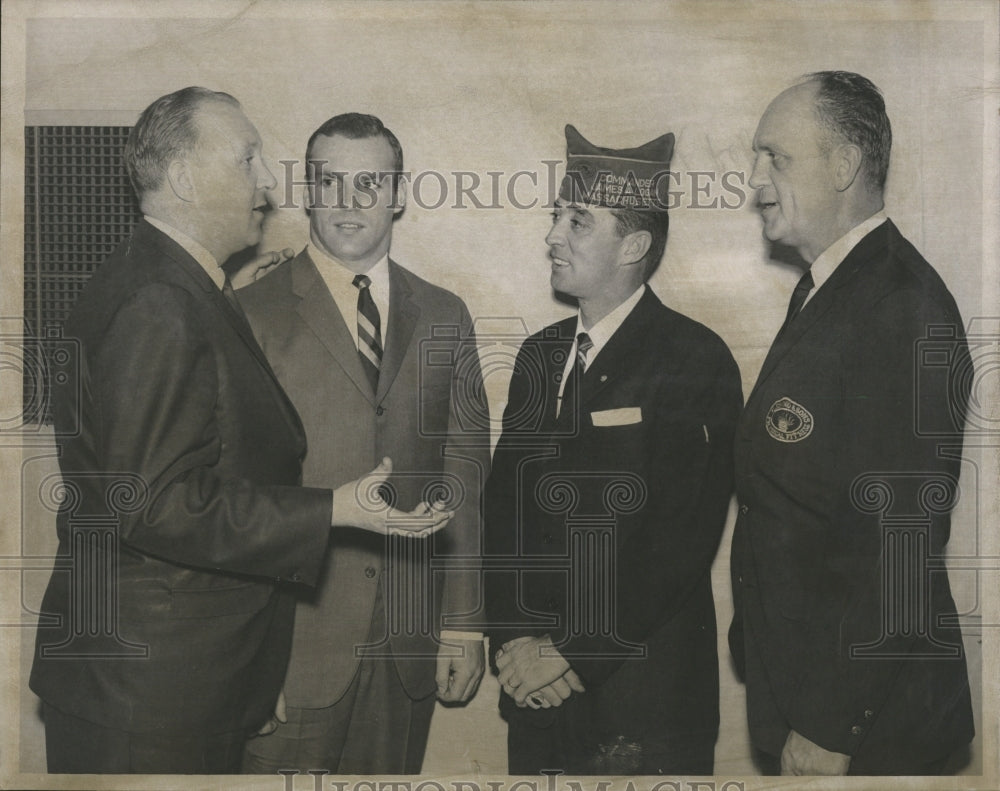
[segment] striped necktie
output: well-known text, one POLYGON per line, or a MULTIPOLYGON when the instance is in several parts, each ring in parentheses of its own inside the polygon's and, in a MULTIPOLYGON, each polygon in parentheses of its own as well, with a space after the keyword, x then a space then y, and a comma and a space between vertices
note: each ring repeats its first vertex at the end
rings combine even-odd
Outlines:
POLYGON ((357 275, 353 280, 353 285, 359 289, 357 310, 358 348, 360 359, 371 384, 373 392, 377 392, 379 374, 383 353, 380 316, 370 292, 371 279, 365 275, 357 275))
POLYGON ((577 344, 576 359, 563 389, 560 408, 560 416, 575 414, 580 389, 580 383, 585 373, 587 361, 587 354, 594 345, 587 332, 580 332, 577 337, 577 344))
POLYGON ((577 337, 577 359, 575 364, 575 368, 581 377, 585 373, 587 361, 587 353, 592 349, 594 344, 586 332, 580 332, 577 337))

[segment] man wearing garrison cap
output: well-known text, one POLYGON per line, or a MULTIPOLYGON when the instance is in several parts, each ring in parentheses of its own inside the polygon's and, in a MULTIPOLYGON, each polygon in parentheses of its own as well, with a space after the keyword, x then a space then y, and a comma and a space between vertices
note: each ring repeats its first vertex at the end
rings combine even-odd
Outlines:
POLYGON ((524 341, 516 362, 486 498, 487 603, 493 659, 502 687, 500 708, 508 724, 509 771, 517 775, 557 769, 572 774, 711 774, 718 726, 718 672, 715 617, 709 572, 722 532, 732 486, 731 444, 742 401, 739 372, 727 348, 711 330, 665 307, 645 284, 662 257, 667 235, 667 175, 675 137, 669 133, 635 150, 597 148, 567 125, 568 164, 547 238, 553 290, 578 304, 578 314, 548 327, 524 341))

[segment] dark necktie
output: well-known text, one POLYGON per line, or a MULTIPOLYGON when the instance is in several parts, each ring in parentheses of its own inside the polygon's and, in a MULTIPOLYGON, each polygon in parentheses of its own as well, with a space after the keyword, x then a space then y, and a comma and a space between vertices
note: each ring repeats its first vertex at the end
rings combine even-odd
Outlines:
POLYGON ((580 332, 577 337, 577 346, 576 359, 564 386, 560 410, 560 418, 569 419, 568 415, 575 415, 578 398, 578 394, 581 390, 580 384, 585 373, 587 354, 594 344, 586 332, 580 332))
POLYGON ((246 315, 236 295, 228 275, 227 274, 222 290, 222 294, 229 304, 237 316, 244 324, 249 325, 246 315))
POLYGON ((783 334, 794 319, 797 316, 806 300, 809 293, 814 288, 814 282, 810 271, 807 270, 798 283, 792 293, 785 320, 778 334, 778 338, 783 334))
POLYGON ((383 353, 380 316, 370 292, 371 279, 364 275, 357 275, 352 282, 359 290, 357 309, 358 349, 362 364, 372 386, 373 392, 377 392, 379 374, 383 353))

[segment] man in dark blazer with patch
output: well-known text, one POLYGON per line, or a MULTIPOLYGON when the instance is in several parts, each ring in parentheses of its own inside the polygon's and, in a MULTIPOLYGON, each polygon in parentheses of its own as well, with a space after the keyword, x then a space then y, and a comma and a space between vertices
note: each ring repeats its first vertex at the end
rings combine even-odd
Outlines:
POLYGON ((275 183, 261 156, 261 139, 233 96, 189 87, 159 99, 143 112, 129 137, 124 155, 145 219, 93 277, 67 322, 64 335, 77 348, 75 375, 53 403, 63 483, 57 489, 59 552, 41 608, 31 686, 43 701, 48 768, 53 773, 233 773, 238 771, 245 734, 269 718, 283 679, 291 637, 293 600, 277 583, 313 585, 318 580, 332 526, 354 526, 383 534, 397 524, 401 530, 430 528, 448 518, 445 512, 398 514, 360 495, 383 482, 392 468, 384 463, 360 490, 356 481, 333 492, 330 480, 312 489, 299 485, 305 444, 301 423, 253 337, 221 265, 233 254, 259 241, 266 193, 275 183))
POLYGON ((526 339, 516 359, 487 496, 487 598, 491 647, 502 688, 500 709, 508 724, 509 773, 518 775, 556 769, 571 774, 711 774, 719 719, 716 626, 710 570, 723 529, 732 488, 731 442, 742 401, 739 372, 727 347, 711 330, 665 307, 645 283, 662 256, 667 234, 667 176, 674 138, 670 133, 640 148, 617 151, 593 146, 567 125, 568 165, 547 238, 553 290, 578 301, 579 313, 526 339))
POLYGON ((736 612, 729 639, 739 669, 745 674, 750 734, 768 772, 787 774, 936 774, 949 770, 949 755, 972 740, 973 722, 961 635, 943 561, 957 489, 970 363, 960 313, 941 278, 884 214, 883 195, 892 138, 882 96, 869 80, 849 72, 819 72, 778 95, 761 119, 754 141, 756 157, 749 184, 757 190, 766 238, 797 250, 806 271, 792 297, 787 317, 768 354, 741 420, 735 446, 739 515, 731 553, 736 612))
POLYGON ((489 468, 489 418, 471 318, 461 299, 408 271, 389 257, 393 223, 406 204, 402 151, 396 136, 374 116, 347 112, 329 119, 312 135, 306 148, 308 187, 303 191, 310 223, 310 243, 298 256, 239 293, 262 349, 303 419, 308 447, 303 469, 304 483, 351 481, 384 455, 392 457, 395 469, 387 484, 395 501, 407 509, 439 492, 456 511, 454 522, 431 542, 388 543, 376 536, 346 535, 335 538, 318 587, 298 598, 292 651, 281 703, 269 730, 247 741, 244 772, 259 774, 285 769, 324 770, 339 774, 419 773, 435 702, 463 703, 475 692, 485 666, 482 634, 458 629, 458 619, 481 608, 477 567, 481 548, 481 490, 489 468))

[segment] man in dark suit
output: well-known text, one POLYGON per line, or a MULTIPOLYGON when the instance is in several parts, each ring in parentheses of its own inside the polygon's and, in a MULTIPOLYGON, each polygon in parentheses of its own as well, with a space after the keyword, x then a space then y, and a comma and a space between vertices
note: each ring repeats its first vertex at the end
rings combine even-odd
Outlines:
POLYGON ((275 183, 261 156, 261 139, 233 96, 189 87, 156 100, 140 117, 126 145, 125 158, 145 219, 94 276, 66 323, 66 337, 78 344, 77 375, 54 405, 62 478, 58 558, 42 606, 30 687, 42 698, 49 772, 213 773, 238 771, 245 734, 265 721, 276 703, 289 652, 294 602, 274 582, 316 584, 332 527, 349 525, 376 532, 433 528, 450 514, 422 507, 412 515, 391 511, 363 495, 389 476, 388 459, 360 489, 356 481, 331 492, 330 479, 316 489, 299 486, 305 443, 301 423, 255 341, 220 265, 234 253, 259 241, 266 193, 275 183))
POLYGON ((509 771, 518 775, 557 769, 572 774, 711 774, 719 720, 716 628, 710 569, 723 529, 732 487, 731 441, 742 402, 739 372, 727 348, 711 330, 665 307, 644 283, 664 252, 668 221, 664 193, 674 137, 670 133, 640 148, 618 151, 593 146, 567 125, 568 165, 548 237, 552 289, 577 301, 579 313, 526 339, 517 357, 487 495, 487 602, 491 644, 502 688, 500 709, 508 724, 509 771))
POLYGON ((482 634, 455 633, 453 619, 481 608, 476 567, 481 548, 481 491, 489 466, 489 418, 470 315, 459 297, 422 279, 389 258, 393 223, 406 204, 402 151, 397 138, 374 116, 350 113, 330 118, 308 140, 305 202, 310 222, 310 244, 295 258, 239 293, 265 355, 302 417, 309 446, 303 469, 304 483, 351 481, 383 455, 391 455, 396 467, 388 482, 396 502, 410 505, 440 487, 457 514, 449 529, 417 548, 359 535, 336 538, 319 587, 298 597, 292 652, 281 702, 269 729, 247 742, 244 771, 258 774, 293 768, 348 774, 419 773, 436 699, 455 704, 467 700, 477 687, 485 665, 482 634))
POLYGON ((756 157, 749 185, 757 189, 766 238, 799 251, 805 271, 743 413, 735 446, 739 513, 731 557, 736 612, 729 640, 739 668, 745 672, 750 735, 768 771, 789 774, 929 774, 946 770, 949 753, 972 740, 973 722, 961 636, 943 559, 957 487, 969 360, 959 309, 939 276, 884 215, 883 198, 891 141, 890 125, 879 90, 863 76, 845 72, 819 72, 777 96, 762 117, 753 143, 756 157))

